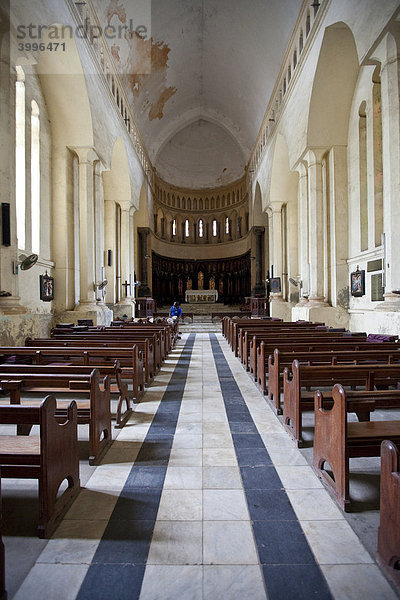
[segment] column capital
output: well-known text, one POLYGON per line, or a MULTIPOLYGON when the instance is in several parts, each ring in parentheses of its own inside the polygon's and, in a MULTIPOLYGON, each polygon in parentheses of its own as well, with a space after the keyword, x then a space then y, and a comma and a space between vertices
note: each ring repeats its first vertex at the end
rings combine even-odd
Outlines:
POLYGON ((307 169, 317 164, 320 164, 324 155, 331 149, 327 147, 311 147, 306 149, 303 159, 307 169))
POLYGON ((79 164, 92 164, 95 160, 100 160, 94 148, 90 147, 70 147, 70 149, 74 151, 78 155, 79 164))

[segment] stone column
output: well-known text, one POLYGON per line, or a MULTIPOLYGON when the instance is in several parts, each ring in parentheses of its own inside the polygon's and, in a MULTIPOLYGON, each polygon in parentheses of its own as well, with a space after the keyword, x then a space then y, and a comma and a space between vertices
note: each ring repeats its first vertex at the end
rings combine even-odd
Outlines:
POLYGON ((130 208, 129 204, 125 203, 121 206, 121 286, 126 282, 129 286, 122 287, 122 296, 119 304, 132 306, 132 302, 133 292, 132 287, 133 285, 131 269, 130 240, 131 219, 130 212, 130 208))
POLYGON ((105 200, 104 205, 104 217, 106 225, 104 229, 104 237, 105 249, 107 256, 107 260, 105 268, 105 276, 108 281, 107 292, 107 303, 112 304, 116 303, 115 290, 115 282, 116 272, 115 268, 116 246, 116 240, 115 236, 116 226, 116 217, 115 204, 113 200, 105 200), (111 265, 108 264, 108 251, 111 251, 111 265))
POLYGON ((95 281, 95 250, 94 227, 94 166, 93 164, 97 157, 92 148, 76 148, 75 151, 78 156, 78 191, 79 213, 79 256, 80 278, 80 297, 79 302, 74 310, 85 311, 95 310, 96 302, 94 285, 95 281))
POLYGON ((310 150, 307 154, 308 191, 309 209, 308 213, 310 277, 310 292, 309 301, 315 304, 321 305, 325 304, 324 289, 324 233, 322 183, 322 157, 326 150, 324 149, 310 150))
POLYGON ((399 232, 400 224, 400 89, 400 60, 399 56, 400 36, 400 28, 398 22, 396 28, 386 35, 374 53, 374 57, 381 62, 382 145, 383 157, 383 209, 385 244, 386 248, 385 273, 386 277, 385 298, 385 303, 378 308, 385 310, 400 310, 399 294, 394 294, 393 290, 400 290, 400 236, 399 232))
MULTIPOLYGON (((308 222, 308 185, 307 170, 304 164, 300 163, 297 168, 299 174, 298 193, 298 266, 302 284, 302 294, 308 297, 309 287, 309 267, 308 269, 309 259, 308 253, 309 247, 308 222)), ((306 298, 300 296, 298 301, 302 304, 306 303, 306 298)))
POLYGON ((271 265, 273 265, 273 277, 282 277, 282 204, 278 202, 274 202, 270 204, 271 212, 272 244, 270 258, 271 265))
MULTIPOLYGON (((100 162, 96 161, 95 165, 94 180, 95 178, 94 189, 95 226, 95 279, 97 283, 103 282, 105 278, 104 254, 104 198, 102 180, 102 172, 104 169, 100 162)), ((97 290, 97 301, 104 305, 104 303, 106 292, 106 287, 102 290, 97 290)))
POLYGON ((255 286, 253 290, 253 295, 265 295, 265 287, 262 274, 263 258, 262 254, 263 242, 265 228, 261 226, 257 227, 256 225, 253 230, 255 237, 255 286))
POLYGON ((348 187, 347 164, 347 147, 343 146, 334 146, 331 150, 329 157, 330 185, 330 213, 329 217, 330 231, 330 247, 328 250, 328 254, 330 261, 329 270, 331 279, 330 284, 332 306, 339 307, 347 310, 349 294, 349 278, 347 261, 348 255, 348 187))
POLYGON ((148 237, 151 230, 147 227, 138 227, 139 247, 140 280, 141 284, 138 290, 138 296, 144 297, 146 296, 150 296, 150 288, 148 284, 148 257, 148 241, 148 237))

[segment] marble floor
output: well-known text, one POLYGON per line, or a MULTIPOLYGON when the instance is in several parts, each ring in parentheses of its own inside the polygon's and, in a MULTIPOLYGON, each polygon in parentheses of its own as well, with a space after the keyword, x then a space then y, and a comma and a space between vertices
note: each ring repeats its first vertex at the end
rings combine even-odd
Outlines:
POLYGON ((9 600, 202 600, 301 600, 334 598, 338 600, 393 600, 399 597, 376 565, 370 531, 376 521, 376 512, 347 517, 340 511, 309 466, 309 449, 301 451, 294 447, 279 421, 219 333, 184 333, 123 429, 114 430, 114 442, 99 467, 89 467, 83 455, 81 462, 82 490, 51 540, 40 540, 35 536, 31 505, 35 503, 35 488, 22 481, 3 481, 3 517, 5 522, 6 580, 9 600))

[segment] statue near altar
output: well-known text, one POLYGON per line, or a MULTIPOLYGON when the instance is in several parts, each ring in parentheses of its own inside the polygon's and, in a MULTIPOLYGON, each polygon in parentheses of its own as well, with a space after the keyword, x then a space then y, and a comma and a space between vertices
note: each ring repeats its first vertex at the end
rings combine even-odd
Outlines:
POLYGON ((190 303, 213 303, 217 302, 218 298, 218 291, 214 289, 206 290, 202 289, 196 290, 188 290, 188 288, 185 292, 185 302, 190 303))

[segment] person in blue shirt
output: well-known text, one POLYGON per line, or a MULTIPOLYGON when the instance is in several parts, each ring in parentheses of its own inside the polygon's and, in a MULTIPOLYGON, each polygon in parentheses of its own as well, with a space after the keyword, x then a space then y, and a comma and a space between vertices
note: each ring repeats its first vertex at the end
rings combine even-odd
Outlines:
POLYGON ((180 318, 182 315, 182 310, 180 307, 178 302, 174 302, 169 312, 169 316, 172 317, 176 316, 176 317, 180 318))
POLYGON ((177 322, 177 329, 178 339, 181 339, 181 336, 179 334, 179 321, 182 315, 182 310, 180 307, 178 302, 174 302, 169 312, 169 317, 175 322, 177 322))

